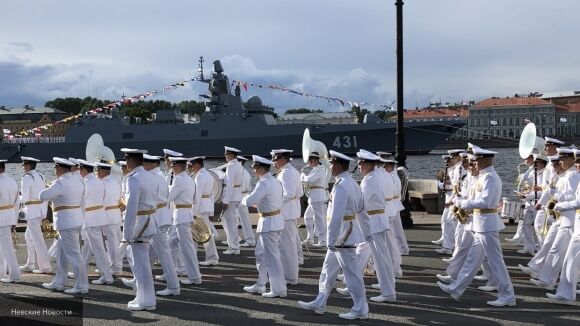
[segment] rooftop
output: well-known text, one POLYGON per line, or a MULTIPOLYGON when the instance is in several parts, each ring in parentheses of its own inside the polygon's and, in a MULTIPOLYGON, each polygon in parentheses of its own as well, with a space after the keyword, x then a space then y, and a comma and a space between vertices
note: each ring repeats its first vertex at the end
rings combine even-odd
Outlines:
POLYGON ((37 114, 56 113, 67 114, 64 111, 52 108, 46 107, 37 107, 39 108, 31 107, 26 107, 10 108, 0 107, 0 115, 21 114, 37 114))
POLYGON ((479 102, 474 105, 473 108, 503 107, 526 106, 552 105, 552 103, 537 97, 511 97, 505 98, 491 97, 493 98, 486 99, 479 102))
POLYGON ((570 104, 557 105, 556 107, 556 111, 559 112, 575 113, 579 113, 580 111, 580 103, 572 103, 570 104))
POLYGON ((561 92, 555 92, 545 93, 541 95, 541 98, 546 99, 556 98, 569 97, 580 97, 580 91, 565 91, 561 92))

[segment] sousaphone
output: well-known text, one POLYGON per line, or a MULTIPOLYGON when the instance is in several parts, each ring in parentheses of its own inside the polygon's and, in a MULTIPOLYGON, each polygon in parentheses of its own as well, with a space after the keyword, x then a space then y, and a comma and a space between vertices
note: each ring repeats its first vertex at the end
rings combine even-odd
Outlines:
POLYGON ((320 156, 319 162, 324 166, 326 174, 326 183, 328 183, 332 177, 329 158, 328 151, 326 147, 322 142, 314 140, 310 137, 310 132, 308 128, 306 128, 303 135, 302 146, 302 151, 303 159, 304 163, 308 163, 308 159, 311 152, 318 152, 320 156))
POLYGON ((522 132, 519 143, 519 154, 522 159, 526 159, 530 155, 536 150, 539 155, 545 155, 544 150, 545 141, 542 137, 537 137, 536 132, 536 127, 534 123, 528 123, 522 132))
POLYGON ((120 178, 122 175, 122 171, 120 167, 116 163, 115 155, 113 151, 109 148, 104 145, 104 141, 100 134, 96 133, 91 135, 87 142, 85 153, 86 155, 86 160, 89 162, 99 162, 104 161, 108 164, 112 164, 111 174, 115 176, 120 178))

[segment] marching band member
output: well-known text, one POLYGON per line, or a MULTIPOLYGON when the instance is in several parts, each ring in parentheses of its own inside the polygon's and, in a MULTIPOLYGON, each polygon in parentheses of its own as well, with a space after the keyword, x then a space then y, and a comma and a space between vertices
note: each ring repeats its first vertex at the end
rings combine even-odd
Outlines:
POLYGON ((209 241, 203 244, 205 251, 205 261, 198 263, 203 266, 217 265, 219 260, 219 256, 216 248, 214 230, 210 227, 212 224, 208 217, 214 215, 214 196, 213 192, 214 182, 213 178, 204 166, 204 161, 205 157, 195 157, 190 160, 191 166, 195 174, 195 194, 193 198, 193 215, 197 218, 202 218, 204 222, 212 232, 212 236, 210 237, 209 241))
MULTIPOLYGON (((546 257, 543 265, 538 274, 538 279, 531 278, 530 281, 537 286, 551 290, 555 285, 563 264, 566 251, 570 242, 575 220, 575 210, 563 210, 559 216, 560 224, 554 241, 546 257)), ((560 164, 564 172, 560 179, 563 181, 559 184, 553 199, 557 202, 565 202, 575 200, 576 190, 580 181, 580 175, 575 167, 575 163, 574 150, 567 148, 558 148, 557 151, 560 158, 560 164)), ((547 204, 547 206, 550 211, 554 208, 547 204)))
MULTIPOLYGON (((530 254, 534 255, 536 251, 536 244, 537 238, 535 233, 534 224, 536 212, 535 209, 535 204, 539 197, 537 191, 533 189, 529 189, 531 190, 521 195, 521 197, 526 202, 523 215, 524 222, 523 223, 523 234, 524 244, 523 249, 517 251, 518 253, 525 254, 530 254)), ((534 161, 534 170, 526 176, 529 176, 525 182, 530 185, 538 185, 542 183, 544 169, 546 165, 546 158, 540 156, 536 154, 533 155, 534 161), (536 180, 534 182, 534 176, 536 176, 536 180)))
MULTIPOLYGON (((533 173, 534 169, 533 168, 533 161, 534 159, 533 154, 530 154, 524 161, 521 165, 527 166, 529 168, 523 173, 518 175, 518 182, 517 191, 522 193, 530 189, 527 189, 533 185, 527 184, 530 173, 533 173)), ((519 217, 518 223, 516 232, 512 238, 505 238, 505 240, 509 242, 514 244, 523 245, 523 218, 519 217)))
POLYGON ((18 185, 16 181, 5 173, 5 164, 8 160, 0 160, 0 259, 7 264, 0 270, 0 274, 4 274, 4 270, 7 266, 8 271, 8 275, 1 277, 0 282, 6 283, 19 282, 21 277, 21 273, 19 268, 15 251, 12 241, 12 228, 15 228, 18 218, 17 212, 19 208, 18 185))
MULTIPOLYGON (((255 237, 253 231, 249 211, 247 206, 240 204, 238 207, 238 212, 240 224, 242 226, 242 230, 244 239, 240 246, 243 247, 254 247, 256 243, 255 237)), ((243 167, 248 158, 238 155, 237 158, 242 166, 243 173, 242 190, 242 197, 247 195, 252 191, 251 184, 251 176, 249 172, 243 167)))
POLYGON ((504 262, 499 239, 499 231, 505 227, 497 211, 501 194, 502 183, 493 166, 493 158, 496 152, 474 147, 473 152, 476 157, 476 166, 480 174, 474 187, 476 192, 474 199, 454 199, 454 204, 460 208, 468 210, 473 208, 473 221, 474 243, 469 251, 467 259, 460 272, 456 281, 447 286, 439 281, 437 285, 444 291, 451 295, 455 300, 459 300, 465 290, 474 277, 486 256, 490 269, 490 273, 498 281, 498 300, 488 301, 487 305, 498 306, 516 306, 516 301, 512 284, 504 262))
MULTIPOLYGON (((441 236, 438 240, 430 241, 434 244, 438 245, 442 245, 444 240, 445 235, 447 231, 445 230, 446 226, 446 222, 447 216, 449 212, 449 208, 447 205, 447 197, 451 195, 452 191, 450 180, 450 177, 452 170, 450 165, 451 157, 450 155, 441 155, 445 165, 443 174, 440 179, 438 174, 438 182, 437 184, 441 194, 442 193, 445 199, 445 207, 441 217, 441 236)), ((445 249, 444 247, 436 250, 445 249)), ((450 253, 451 254, 450 250, 446 250, 450 253)))
POLYGON ((122 224, 121 209, 120 205, 121 201, 121 186, 115 178, 111 174, 112 164, 97 162, 97 176, 103 183, 105 187, 103 225, 102 229, 106 239, 107 249, 110 261, 110 271, 114 275, 122 273, 122 258, 119 247, 122 237, 121 226, 122 224))
POLYGON ((144 169, 153 175, 156 182, 154 186, 155 190, 157 204, 154 219, 157 229, 157 233, 153 235, 150 241, 150 245, 153 252, 158 259, 163 270, 163 275, 155 276, 155 279, 163 280, 167 282, 167 288, 156 292, 157 295, 161 296, 180 295, 180 285, 174 263, 170 252, 168 240, 168 232, 172 223, 171 213, 168 206, 168 201, 169 191, 167 183, 159 167, 161 157, 143 154, 143 165, 144 169))
POLYGON ((392 202, 394 209, 390 218, 394 235, 396 240, 397 246, 401 255, 409 255, 409 248, 403 228, 402 223, 400 216, 400 211, 404 210, 404 207, 401 201, 401 191, 402 186, 401 181, 397 173, 395 160, 390 159, 384 161, 384 168, 388 174, 388 176, 392 178, 394 186, 393 190, 394 192, 392 202))
MULTIPOLYGON (((177 231, 172 224, 168 233, 168 241, 170 248, 171 255, 178 275, 186 275, 184 260, 185 260, 179 247, 179 241, 177 231)), ((164 155, 164 162, 166 167, 165 180, 169 187, 173 184, 175 178, 175 174, 171 167, 172 163, 170 159, 172 157, 183 157, 182 153, 168 149, 163 149, 164 155)), ((173 208, 170 207, 167 209, 171 210, 173 208)))
POLYGON ((366 300, 363 277, 355 250, 357 244, 365 241, 355 214, 362 212, 364 208, 364 201, 362 193, 358 185, 348 172, 349 162, 353 160, 346 155, 330 150, 332 175, 336 177, 336 181, 330 195, 329 205, 327 215, 328 228, 327 233, 327 244, 328 248, 322 268, 319 281, 319 293, 315 300, 310 302, 297 301, 299 306, 306 309, 313 310, 318 314, 324 313, 327 300, 336 281, 337 274, 341 268, 344 272, 344 278, 348 286, 354 305, 348 313, 339 314, 339 318, 350 319, 368 319, 368 304, 366 300))
POLYGON ((153 217, 155 213, 157 204, 155 190, 150 186, 156 184, 154 176, 143 169, 143 154, 148 152, 144 150, 123 148, 121 150, 125 155, 127 168, 131 171, 126 178, 126 190, 125 194, 126 204, 125 217, 123 231, 123 242, 127 244, 132 254, 136 293, 136 298, 128 303, 128 310, 156 310, 156 303, 154 285, 150 261, 149 244, 150 238, 158 232, 153 217))
POLYGON ((84 199, 85 187, 82 181, 78 177, 74 176, 70 173, 71 167, 75 164, 63 158, 53 157, 55 172, 57 178, 50 187, 40 192, 39 199, 43 201, 50 200, 53 206, 53 211, 54 229, 59 232, 58 250, 57 257, 57 270, 52 282, 42 284, 43 287, 49 289, 57 291, 63 291, 68 294, 88 293, 89 286, 86 265, 81 254, 79 241, 80 233, 84 222, 82 208, 84 205, 84 199), (73 288, 65 290, 65 285, 67 281, 67 268, 70 263, 75 277, 75 284, 73 288))
POLYGON ((303 189, 301 185, 300 178, 298 171, 289 164, 290 160, 290 154, 294 151, 283 149, 275 149, 271 151, 273 161, 278 173, 276 178, 282 183, 283 193, 282 215, 284 216, 284 228, 280 233, 280 242, 279 240, 281 258, 287 284, 297 284, 299 271, 298 248, 301 245, 297 242, 299 238, 297 235, 297 219, 301 216, 300 198, 303 194, 303 189))
POLYGON ((36 165, 40 160, 30 157, 21 156, 22 164, 25 173, 21 180, 21 195, 20 202, 24 204, 23 212, 27 225, 25 236, 28 255, 27 263, 19 268, 21 271, 37 273, 40 274, 52 272, 49 254, 41 230, 41 225, 44 218, 46 218, 47 208, 47 203, 39 199, 39 193, 46 188, 46 184, 44 176, 36 171, 36 165), (35 268, 38 261, 38 269, 35 268))
POLYGON ((311 244, 315 247, 322 247, 326 246, 326 215, 328 196, 328 186, 325 166, 320 164, 320 154, 317 152, 310 152, 308 159, 308 164, 312 169, 307 176, 303 171, 300 176, 301 181, 305 184, 308 191, 308 206, 307 210, 310 209, 313 214, 305 214, 304 219, 307 230, 307 238, 303 241, 307 244, 311 244), (315 237, 319 240, 316 244, 313 240, 315 237))
POLYGON ((201 284, 202 282, 197 255, 197 247, 193 240, 191 232, 191 224, 193 220, 192 202, 194 197, 195 189, 195 184, 193 180, 187 173, 186 169, 187 159, 179 157, 171 157, 172 167, 175 177, 172 184, 169 189, 168 202, 173 203, 173 224, 177 231, 179 242, 179 247, 184 258, 184 263, 187 274, 187 279, 180 282, 185 285, 196 284, 201 284))
POLYGON ((287 296, 287 290, 280 253, 279 244, 280 232, 284 227, 284 219, 281 214, 281 210, 283 203, 283 190, 281 185, 270 173, 271 161, 257 155, 253 155, 253 169, 258 181, 254 189, 248 196, 244 197, 242 201, 244 205, 257 207, 259 218, 256 231, 257 237, 257 241, 255 249, 256 265, 258 272, 258 280, 254 285, 243 287, 244 291, 251 293, 256 293, 269 298, 287 296), (270 282, 270 291, 266 293, 266 283, 270 282))
POLYGON ((86 249, 90 248, 90 251, 86 250, 83 255, 85 266, 88 266, 89 252, 92 252, 95 258, 96 265, 101 274, 100 278, 90 283, 98 285, 107 284, 113 284, 113 279, 110 267, 110 262, 104 246, 103 232, 102 228, 106 223, 104 207, 105 185, 94 173, 95 164, 83 160, 79 160, 80 166, 80 173, 84 180, 85 187, 84 196, 84 201, 82 207, 84 214, 84 223, 83 228, 86 233, 88 245, 86 249))
MULTIPOLYGON (((468 189, 466 183, 467 178, 469 175, 468 169, 469 167, 469 158, 468 160, 469 153, 463 152, 459 154, 462 158, 462 164, 458 174, 461 175, 456 185, 455 196, 458 197, 467 194, 468 189)), ((454 250, 450 258, 443 258, 442 261, 447 262, 453 258, 456 254, 460 248, 459 247, 463 237, 463 233, 465 232, 465 224, 458 221, 454 236, 454 250)), ((453 212, 450 213, 454 216, 453 212)))
MULTIPOLYGON (((572 238, 566 251, 559 282, 557 289, 556 294, 546 293, 551 302, 567 304, 574 304, 577 292, 576 285, 578 282, 578 276, 580 272, 580 183, 576 188, 575 197, 567 196, 568 197, 555 204, 554 210, 563 214, 567 211, 575 212, 575 219, 572 238)), ((576 160, 576 169, 580 171, 580 150, 575 149, 574 152, 576 160)))
POLYGON ((459 182, 460 177, 459 172, 462 162, 460 154, 464 150, 458 149, 448 150, 448 153, 451 157, 448 165, 447 174, 450 180, 450 188, 445 188, 446 192, 445 197, 445 205, 446 207, 443 214, 444 216, 444 227, 442 248, 434 250, 439 253, 452 255, 455 242, 455 230, 457 225, 457 221, 454 217, 451 211, 452 209, 452 205, 451 201, 454 197, 454 189, 459 182))
POLYGON ((222 223, 226 236, 229 249, 223 252, 224 255, 238 255, 240 252, 239 238, 238 233, 238 215, 237 217, 238 206, 242 197, 243 168, 237 157, 241 151, 241 150, 231 147, 225 146, 225 157, 228 163, 226 169, 224 181, 225 185, 223 190, 222 201, 222 207, 224 211, 222 223))

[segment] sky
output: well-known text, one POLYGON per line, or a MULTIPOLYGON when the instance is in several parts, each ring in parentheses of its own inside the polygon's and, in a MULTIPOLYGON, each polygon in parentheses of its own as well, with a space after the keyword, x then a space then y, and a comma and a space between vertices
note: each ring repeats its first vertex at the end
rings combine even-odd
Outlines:
MULTIPOLYGON (((131 96, 196 77, 198 56, 204 56, 208 74, 214 60, 220 60, 230 80, 280 85, 308 93, 352 101, 388 105, 396 100, 395 0, 244 0, 174 0, 170 1, 124 0, 77 1, 0 0, 0 106, 17 107, 26 105, 41 106, 47 101, 59 97, 94 97, 118 101, 123 95, 131 96)), ((497 96, 512 96, 516 93, 580 90, 580 44, 578 40, 580 29, 580 0, 406 0, 404 7, 404 34, 405 108, 423 107, 432 102, 457 103, 497 96)), ((258 94, 264 103, 280 111, 298 107, 336 111, 346 109, 334 103, 283 92, 250 87, 241 93, 244 99, 258 94)), ((200 100, 199 94, 207 94, 207 84, 194 82, 164 95, 150 98, 173 101, 200 100)))

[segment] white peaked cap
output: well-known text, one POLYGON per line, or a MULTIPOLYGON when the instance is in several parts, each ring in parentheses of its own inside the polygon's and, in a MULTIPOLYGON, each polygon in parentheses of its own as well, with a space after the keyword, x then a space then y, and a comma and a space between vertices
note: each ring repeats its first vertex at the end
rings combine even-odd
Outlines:
POLYGON ((99 168, 111 169, 112 167, 112 165, 110 164, 98 162, 94 164, 99 168))
POLYGON ((160 156, 156 156, 147 154, 143 154, 143 159, 149 161, 158 161, 162 158, 160 156))
POLYGON ((361 160, 366 161, 372 161, 376 162, 380 161, 381 158, 379 156, 369 152, 360 150, 360 151, 356 153, 357 157, 361 160))
POLYGON ((53 157, 53 161, 57 164, 62 165, 71 166, 71 167, 76 165, 76 164, 66 159, 58 157, 53 157))
POLYGON ((348 156, 333 150, 331 150, 330 149, 329 154, 331 157, 343 160, 349 161, 353 161, 353 159, 348 156))
POLYGON ((180 157, 169 157, 169 159, 171 162, 186 163, 187 163, 189 159, 188 158, 180 157))
POLYGON ((558 145, 562 145, 566 144, 564 142, 554 138, 548 137, 544 137, 546 143, 556 144, 558 145))
POLYGON ((457 155, 465 151, 462 149, 452 149, 447 151, 449 155, 457 155))
POLYGON ((183 154, 179 152, 174 151, 170 149, 163 149, 164 154, 166 154, 168 156, 179 157, 183 156, 183 154))
POLYGON ((468 154, 468 159, 471 161, 475 161, 477 158, 478 157, 472 154, 468 154))
POLYGON ((145 154, 149 152, 146 150, 137 149, 125 148, 121 148, 120 151, 126 154, 145 154))
POLYGON ((561 157, 573 157, 574 155, 574 150, 569 148, 557 148, 557 152, 560 158, 561 157))
POLYGON ((24 163, 24 161, 35 162, 39 162, 41 161, 35 158, 25 156, 21 156, 21 159, 24 163))
POLYGON ((557 155, 553 155, 555 156, 549 156, 548 158, 550 162, 553 162, 561 160, 559 159, 561 158, 557 155))
POLYGON ((80 165, 80 164, 79 160, 75 158, 69 157, 68 160, 76 165, 80 165))
POLYGON ((376 154, 380 156, 391 156, 392 154, 392 153, 384 151, 377 151, 376 154))
POLYGON ((86 160, 79 159, 77 160, 80 165, 89 166, 94 168, 95 166, 96 168, 96 164, 91 162, 86 161, 86 160))
POLYGON ((533 154, 534 161, 535 160, 541 160, 547 162, 548 160, 549 159, 545 156, 538 154, 533 154))
POLYGON ((127 164, 127 162, 123 160, 121 160, 117 162, 120 164, 118 165, 122 166, 126 166, 127 164))
POLYGON ((477 156, 478 157, 494 157, 497 152, 489 150, 488 150, 478 147, 474 148, 473 149, 473 154, 477 156))
POLYGON ((225 146, 224 147, 225 151, 228 152, 241 153, 241 150, 240 150, 236 148, 225 146))
POLYGON ((446 155, 441 155, 441 158, 445 160, 445 159, 449 159, 452 157, 450 155, 444 154, 446 155))
POLYGON ((246 161, 249 159, 245 157, 240 155, 241 156, 237 156, 238 161, 239 160, 243 160, 246 161))
POLYGON ((461 152, 460 155, 462 158, 468 158, 468 156, 469 154, 465 152, 461 152))
POLYGON ((271 160, 269 160, 260 156, 256 155, 252 155, 252 159, 255 165, 256 164, 262 165, 266 165, 270 166, 272 164, 271 160))

